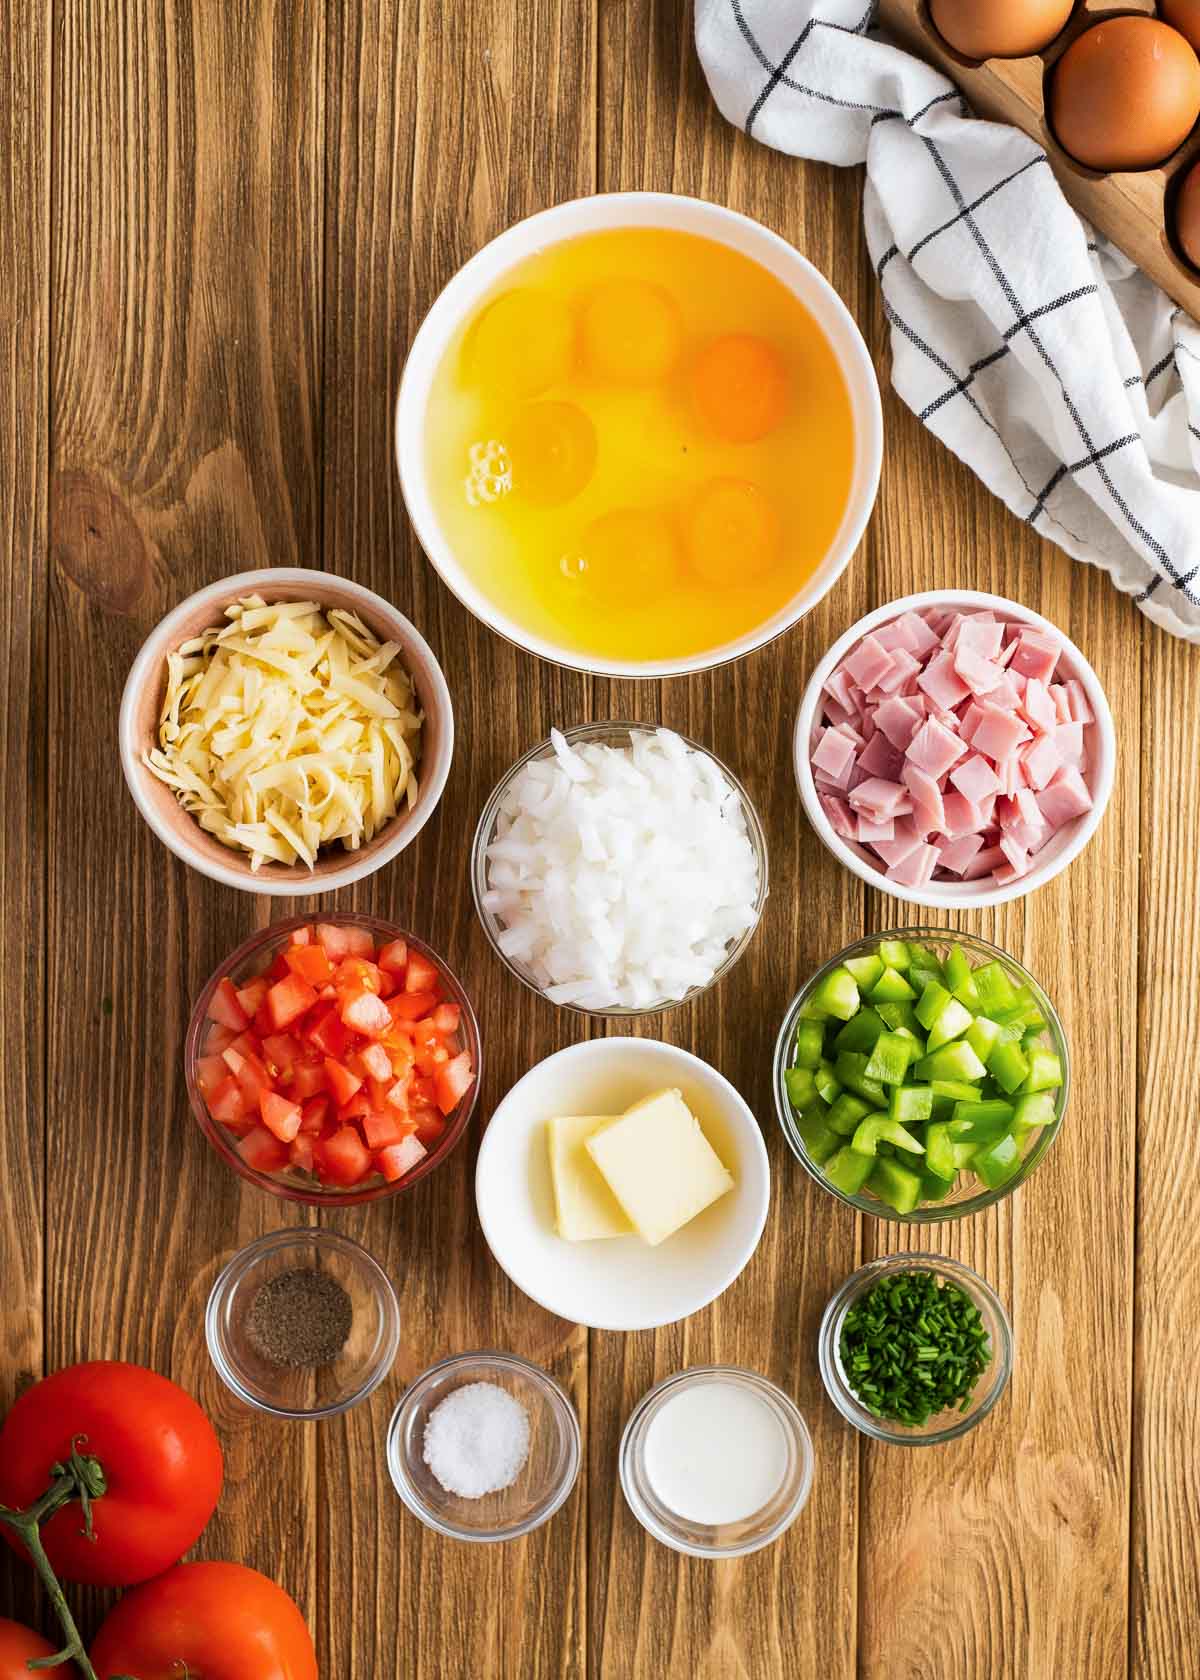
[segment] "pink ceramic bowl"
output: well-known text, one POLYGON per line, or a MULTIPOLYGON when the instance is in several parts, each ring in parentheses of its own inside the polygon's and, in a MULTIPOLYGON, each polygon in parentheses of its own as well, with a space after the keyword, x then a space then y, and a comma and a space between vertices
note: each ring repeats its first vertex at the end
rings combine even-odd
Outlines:
POLYGON ((186 863, 212 879, 244 891, 279 896, 326 893, 359 881, 396 857, 413 840, 430 817, 445 787, 453 752, 454 726, 452 703, 443 673, 430 647, 411 622, 383 598, 351 580, 309 569, 276 567, 225 578, 188 597, 161 620, 140 649, 126 682, 119 715, 120 754, 124 775, 139 811, 161 841, 186 863), (400 813, 368 843, 353 853, 336 846, 320 853, 314 867, 268 863, 252 872, 248 855, 228 847, 203 830, 170 789, 146 768, 142 757, 156 745, 168 653, 221 620, 225 607, 250 593, 269 601, 306 600, 356 613, 379 638, 398 642, 424 715, 421 756, 417 768, 419 791, 413 810, 400 813))

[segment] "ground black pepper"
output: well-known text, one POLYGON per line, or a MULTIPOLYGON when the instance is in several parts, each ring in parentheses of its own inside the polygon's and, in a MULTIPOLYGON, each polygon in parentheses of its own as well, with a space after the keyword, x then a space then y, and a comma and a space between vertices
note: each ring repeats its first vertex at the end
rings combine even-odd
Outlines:
POLYGON ((248 1338, 266 1360, 277 1366, 316 1367, 330 1364, 340 1355, 351 1330, 353 1314, 351 1298, 341 1284, 327 1272, 309 1268, 294 1268, 276 1274, 259 1287, 250 1306, 247 1322, 248 1338))

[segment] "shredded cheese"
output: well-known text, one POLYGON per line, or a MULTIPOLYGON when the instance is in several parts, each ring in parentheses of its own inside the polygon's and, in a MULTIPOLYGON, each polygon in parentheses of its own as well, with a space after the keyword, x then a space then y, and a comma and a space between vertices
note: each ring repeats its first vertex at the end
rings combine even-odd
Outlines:
POLYGON ((313 601, 271 603, 251 595, 225 609, 226 623, 188 641, 167 657, 166 692, 160 716, 159 745, 143 761, 208 832, 230 847, 248 852, 255 872, 266 861, 313 866, 320 848, 338 841, 355 851, 416 798, 422 716, 396 642, 380 642, 356 615, 337 609, 325 612, 313 601))

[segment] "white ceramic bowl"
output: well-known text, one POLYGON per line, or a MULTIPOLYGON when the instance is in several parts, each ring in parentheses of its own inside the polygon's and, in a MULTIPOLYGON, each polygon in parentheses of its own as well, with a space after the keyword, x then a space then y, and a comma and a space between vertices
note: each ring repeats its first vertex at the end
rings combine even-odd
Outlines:
POLYGON ((328 893, 362 879, 396 857, 420 833, 444 791, 453 753, 454 723, 450 693, 435 655, 412 623, 381 596, 348 579, 304 568, 270 568, 223 578, 185 599, 161 620, 140 648, 124 687, 119 717, 120 757, 125 778, 139 811, 160 840, 182 860, 209 878, 240 890, 274 896, 328 893), (307 599, 356 613, 379 638, 397 642, 424 714, 421 758, 417 766, 418 796, 412 810, 401 812, 369 842, 353 853, 337 845, 319 853, 314 868, 267 863, 253 873, 248 854, 233 850, 209 835, 143 763, 143 754, 156 745, 167 655, 188 639, 221 622, 224 609, 236 599, 256 593, 268 601, 307 599))
POLYGON ((758 1122, 740 1095, 720 1073, 688 1052, 654 1040, 614 1037, 578 1043, 539 1062, 511 1089, 492 1115, 478 1156, 475 1196, 482 1229, 497 1263, 523 1292, 554 1314, 592 1328, 625 1331, 654 1328, 682 1319, 711 1303, 739 1275, 757 1247, 769 1204, 769 1162, 758 1122), (736 1182, 733 1189, 666 1241, 652 1249, 634 1235, 571 1244, 557 1235, 545 1136, 545 1121, 569 1113, 619 1114, 640 1098, 663 1087, 678 1087, 736 1182))
POLYGON ((1116 737, 1111 713, 1103 688, 1086 657, 1058 626, 1022 605, 1002 597, 970 590, 941 590, 915 594, 883 605, 857 622, 836 641, 815 669, 800 703, 794 734, 794 770, 807 819, 831 853, 862 880, 895 898, 910 903, 948 909, 972 909, 998 905, 1027 895, 1060 874, 1085 846, 1100 823, 1112 791, 1116 760, 1116 737), (984 878, 976 882, 932 882, 916 890, 887 880, 884 871, 865 848, 837 834, 820 804, 809 758, 819 722, 820 697, 825 680, 865 634, 908 611, 951 607, 974 610, 991 609, 1003 620, 1033 625, 1052 633, 1064 646, 1060 669, 1083 684, 1095 721, 1084 731, 1089 763, 1085 778, 1094 801, 1091 811, 1062 828, 1046 845, 1027 874, 1003 888, 984 878))
POLYGON ((474 615, 513 643, 561 665, 606 675, 650 678, 716 667, 763 645, 793 625, 829 591, 847 565, 863 533, 876 499, 882 454, 882 410, 876 373, 861 333, 839 296, 814 266, 781 237, 746 216, 714 203, 672 194, 631 192, 598 195, 562 203, 516 224, 481 249, 447 284, 424 319, 407 358, 397 401, 395 429, 396 456, 405 504, 423 549, 448 586, 474 615), (425 445, 425 417, 434 376, 455 333, 500 277, 530 254, 560 241, 606 229, 647 226, 685 231, 717 241, 752 258, 793 292, 818 322, 837 358, 850 396, 856 436, 855 466, 846 511, 826 557, 790 602, 760 627, 727 644, 690 657, 653 661, 606 660, 564 647, 533 634, 498 608, 460 565, 437 517, 428 481, 425 445))

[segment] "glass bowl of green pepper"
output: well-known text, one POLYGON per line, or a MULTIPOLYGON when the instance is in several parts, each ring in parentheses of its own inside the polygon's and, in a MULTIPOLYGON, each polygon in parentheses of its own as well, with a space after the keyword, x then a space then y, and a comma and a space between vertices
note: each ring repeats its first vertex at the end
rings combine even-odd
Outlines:
POLYGON ((817 1183, 848 1205, 880 1218, 933 1224, 975 1213, 1008 1195, 1029 1178, 1049 1151, 1062 1123, 1069 1095, 1069 1055, 1060 1019, 1042 987, 1017 960, 975 935, 928 928, 907 928, 861 938, 834 957, 802 988, 787 1011, 775 1048, 773 1080, 779 1122, 793 1152, 817 1183))
POLYGON ((990 1413, 1006 1389, 1013 1365, 1013 1335, 1005 1308, 991 1286, 969 1267, 946 1256, 907 1252, 870 1262, 851 1275, 828 1303, 820 1327, 818 1353, 823 1385, 837 1409, 856 1429, 879 1441, 910 1446, 935 1445, 964 1435, 990 1413))

